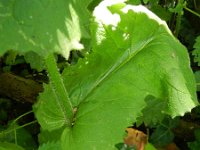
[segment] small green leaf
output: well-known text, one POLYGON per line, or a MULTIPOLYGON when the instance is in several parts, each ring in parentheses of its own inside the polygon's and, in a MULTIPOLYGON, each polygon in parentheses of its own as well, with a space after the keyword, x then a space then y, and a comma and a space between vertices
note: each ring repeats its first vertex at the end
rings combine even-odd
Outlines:
POLYGON ((173 141, 174 137, 174 135, 172 131, 172 129, 176 127, 178 123, 179 119, 177 118, 172 120, 172 119, 165 118, 161 124, 160 122, 160 124, 153 133, 150 138, 150 142, 154 144, 155 145, 160 147, 165 146, 173 141))
POLYGON ((34 69, 35 69, 39 72, 40 72, 45 69, 45 63, 43 58, 36 53, 34 52, 27 52, 29 53, 25 53, 24 57, 26 62, 29 63, 30 63, 31 68, 34 69))
POLYGON ((194 55, 194 62, 197 62, 199 67, 200 65, 200 36, 198 36, 195 41, 196 41, 193 47, 194 49, 192 54, 194 55))
POLYGON ((164 112, 167 106, 167 105, 166 101, 162 101, 160 98, 160 100, 155 98, 156 97, 151 96, 147 96, 149 97, 146 97, 145 102, 146 100, 146 104, 147 106, 142 110, 142 114, 144 114, 140 117, 138 119, 139 122, 143 122, 147 125, 154 125, 161 122, 165 116, 166 115, 162 112, 164 112))
POLYGON ((143 1, 146 5, 150 0, 143 0, 143 1))
POLYGON ((9 51, 7 54, 6 58, 5 56, 6 60, 5 61, 6 65, 13 65, 15 61, 17 54, 15 51, 9 51))

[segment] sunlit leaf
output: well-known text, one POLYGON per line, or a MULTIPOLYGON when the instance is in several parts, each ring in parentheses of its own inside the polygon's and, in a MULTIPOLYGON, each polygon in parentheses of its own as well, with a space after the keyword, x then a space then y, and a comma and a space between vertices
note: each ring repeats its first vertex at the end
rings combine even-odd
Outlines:
POLYGON ((56 52, 62 54, 68 60, 70 50, 74 49, 79 50, 83 49, 83 46, 80 42, 81 37, 89 37, 88 32, 85 28, 88 26, 89 14, 86 9, 88 4, 89 4, 90 0, 83 1, 79 0, 75 1, 71 0, 40 0, 42 1, 34 0, 7 0, 9 1, 0 0, 0 39, 0 56, 4 54, 8 50, 13 49, 20 53, 25 53, 31 51, 33 51, 42 56, 45 57, 52 52, 56 52))
MULTIPOLYGON (((125 129, 133 123, 140 116, 142 116, 142 110, 147 106, 148 98, 154 97, 154 103, 159 102, 164 109, 161 113, 170 115, 172 117, 183 115, 197 105, 195 83, 194 77, 190 68, 187 50, 173 36, 165 23, 155 15, 144 7, 140 6, 131 6, 121 2, 124 0, 108 0, 102 2, 93 12, 94 19, 91 22, 92 52, 86 58, 82 59, 75 65, 69 67, 64 70, 63 77, 66 88, 69 93, 70 100, 74 108, 74 116, 72 126, 65 129, 61 138, 62 149, 75 150, 95 149, 100 150, 114 150, 117 143, 123 142, 123 137, 125 133, 125 129)), ((58 103, 50 85, 46 85, 44 93, 40 95, 39 101, 35 106, 35 111, 39 122, 44 130, 54 130, 65 125, 64 107, 58 103)))
POLYGON ((80 149, 105 149, 109 150, 114 149, 114 145, 121 142, 123 138, 125 128, 135 121, 137 117, 141 115, 141 111, 146 105, 145 100, 153 96, 164 109, 161 113, 168 114, 173 117, 181 115, 195 107, 197 103, 195 92, 195 81, 189 65, 189 58, 187 54, 187 50, 173 36, 165 23, 148 10, 141 6, 125 6, 123 3, 112 5, 113 1, 104 1, 95 9, 94 14, 95 18, 91 25, 91 29, 93 41, 93 50, 91 54, 76 65, 70 67, 65 70, 63 76, 73 105, 77 107, 77 112, 74 118, 75 122, 72 129, 66 129, 62 136, 63 146, 71 150, 80 149))

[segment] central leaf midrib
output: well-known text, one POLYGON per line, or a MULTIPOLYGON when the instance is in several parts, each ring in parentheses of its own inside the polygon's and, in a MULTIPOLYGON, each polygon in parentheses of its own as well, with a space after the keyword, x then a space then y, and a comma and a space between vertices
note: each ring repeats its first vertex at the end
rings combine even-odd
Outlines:
POLYGON ((80 103, 84 102, 87 98, 93 91, 98 88, 100 84, 113 74, 117 71, 124 66, 134 57, 149 44, 153 39, 154 38, 150 38, 149 40, 140 46, 140 48, 138 48, 138 50, 133 51, 132 55, 130 55, 129 51, 130 48, 127 49, 122 56, 118 59, 114 65, 113 65, 108 69, 104 72, 104 73, 95 83, 92 87, 87 93, 80 103), (120 58, 125 58, 123 59, 120 58))

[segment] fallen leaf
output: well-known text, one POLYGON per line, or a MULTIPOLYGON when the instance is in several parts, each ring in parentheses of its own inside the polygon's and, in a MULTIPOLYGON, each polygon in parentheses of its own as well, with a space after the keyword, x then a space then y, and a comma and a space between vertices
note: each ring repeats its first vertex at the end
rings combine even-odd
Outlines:
POLYGON ((127 133, 127 137, 124 138, 124 143, 130 146, 131 146, 135 145, 137 150, 144 150, 145 145, 147 142, 147 135, 143 133, 143 132, 136 129, 131 128, 127 128, 126 130, 128 134, 127 133))

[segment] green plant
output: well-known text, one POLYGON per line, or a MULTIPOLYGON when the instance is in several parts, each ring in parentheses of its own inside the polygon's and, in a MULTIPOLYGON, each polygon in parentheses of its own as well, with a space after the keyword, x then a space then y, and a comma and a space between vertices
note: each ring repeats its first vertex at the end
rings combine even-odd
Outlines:
POLYGON ((197 39, 196 40, 195 43, 193 47, 194 48, 193 52, 194 58, 194 62, 197 62, 199 67, 200 65, 200 36, 199 36, 195 38, 197 39))
POLYGON ((161 125, 157 126, 155 130, 152 134, 150 138, 150 142, 155 145, 159 147, 162 147, 167 145, 171 143, 172 143, 173 139, 174 139, 174 135, 172 131, 172 129, 176 127, 178 125, 179 119, 177 118, 173 119, 173 120, 169 118, 165 118, 160 124, 161 125))
MULTIPOLYGON (((38 150, 49 149, 67 149, 71 150, 84 149, 105 149, 110 150, 115 149, 115 144, 122 142, 125 129, 140 118, 144 121, 144 115, 150 123, 153 119, 154 123, 161 122, 166 114, 172 117, 183 115, 188 112, 198 104, 196 97, 195 81, 191 70, 189 66, 189 60, 186 48, 172 35, 165 22, 144 7, 140 6, 132 6, 120 1, 109 0, 101 2, 93 11, 93 15, 91 17, 87 8, 91 0, 84 1, 60 0, 55 1, 19 0, 0 0, 0 11, 3 15, 0 16, 0 50, 1 57, 6 52, 11 49, 22 55, 26 55, 30 50, 39 55, 39 60, 43 59, 50 80, 49 84, 44 84, 44 92, 39 95, 38 102, 33 106, 33 110, 38 121, 41 126, 40 137, 46 137, 45 141, 39 141, 40 145, 38 150), (76 64, 65 68, 62 74, 59 72, 54 54, 61 54, 64 58, 68 59, 71 50, 80 50, 89 46, 79 42, 82 39, 91 39, 92 52, 81 59, 76 64), (155 116, 149 121, 151 115, 144 109, 153 103, 163 107, 156 107, 157 112, 163 114, 163 116, 155 116), (45 134, 53 135, 56 134, 53 140, 45 134), (55 132, 61 133, 58 136, 55 132)), ((36 61, 34 56, 29 62, 36 61)))

